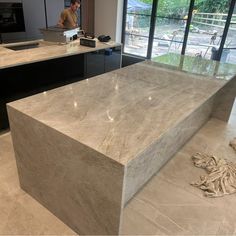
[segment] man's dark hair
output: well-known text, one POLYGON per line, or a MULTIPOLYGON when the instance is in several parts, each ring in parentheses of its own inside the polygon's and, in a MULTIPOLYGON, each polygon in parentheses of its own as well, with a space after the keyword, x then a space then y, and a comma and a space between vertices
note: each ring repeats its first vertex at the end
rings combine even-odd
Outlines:
POLYGON ((71 4, 73 5, 77 3, 81 4, 80 3, 80 0, 71 0, 71 4))

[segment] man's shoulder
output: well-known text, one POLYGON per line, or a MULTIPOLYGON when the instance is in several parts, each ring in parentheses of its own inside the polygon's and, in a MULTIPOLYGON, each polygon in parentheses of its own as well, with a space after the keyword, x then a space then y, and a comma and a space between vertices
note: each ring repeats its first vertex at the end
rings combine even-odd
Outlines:
POLYGON ((69 12, 69 8, 67 8, 63 10, 62 13, 63 15, 67 15, 71 12, 69 12))

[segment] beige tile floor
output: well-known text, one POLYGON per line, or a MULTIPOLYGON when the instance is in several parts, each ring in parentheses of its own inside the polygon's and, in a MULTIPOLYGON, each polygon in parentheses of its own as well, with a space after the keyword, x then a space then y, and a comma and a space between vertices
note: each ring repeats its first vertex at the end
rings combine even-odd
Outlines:
MULTIPOLYGON (((194 167, 191 161, 191 155, 198 151, 211 153, 221 157, 236 161, 236 154, 228 145, 229 141, 236 136, 236 105, 235 103, 231 118, 228 124, 212 118, 160 171, 127 205, 124 212, 122 232, 129 235, 227 235, 236 235, 236 194, 227 196, 223 198, 211 199, 204 197, 202 192, 188 183, 198 179, 201 174, 205 173, 204 170, 194 167)), ((0 235, 74 235, 75 233, 58 219, 23 191, 20 189, 17 174, 10 132, 0 134, 0 235)))

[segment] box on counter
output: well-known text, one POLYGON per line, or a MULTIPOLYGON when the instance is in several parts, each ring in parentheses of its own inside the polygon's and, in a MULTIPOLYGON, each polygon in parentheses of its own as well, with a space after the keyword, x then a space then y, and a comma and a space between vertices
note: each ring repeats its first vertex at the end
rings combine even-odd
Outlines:
POLYGON ((93 38, 94 39, 90 38, 81 37, 80 40, 80 45, 91 47, 96 47, 97 39, 93 38))

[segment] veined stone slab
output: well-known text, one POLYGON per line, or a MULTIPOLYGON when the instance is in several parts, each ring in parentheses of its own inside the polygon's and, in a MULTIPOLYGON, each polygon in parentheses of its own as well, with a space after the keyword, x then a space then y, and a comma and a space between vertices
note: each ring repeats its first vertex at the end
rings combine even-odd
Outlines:
POLYGON ((168 69, 153 62, 143 62, 128 67, 46 92, 8 104, 8 110, 13 141, 21 186, 27 192, 40 202, 79 234, 119 234, 122 210, 128 201, 178 150, 208 119, 216 105, 216 96, 230 82, 226 79, 218 79, 214 77, 193 75, 177 70, 168 69))

